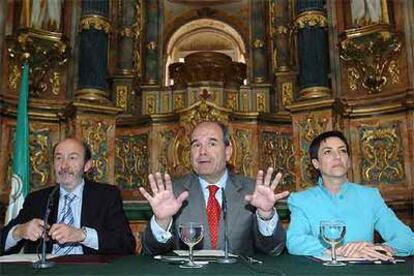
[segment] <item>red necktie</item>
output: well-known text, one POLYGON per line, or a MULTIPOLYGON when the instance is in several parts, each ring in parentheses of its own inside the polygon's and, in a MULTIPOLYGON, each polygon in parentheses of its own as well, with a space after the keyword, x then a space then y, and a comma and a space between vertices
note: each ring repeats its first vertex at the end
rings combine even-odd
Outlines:
POLYGON ((208 185, 209 192, 209 196, 207 204, 207 213, 209 228, 211 244, 211 249, 216 249, 217 247, 219 228, 220 217, 221 213, 220 206, 215 196, 216 192, 218 191, 219 187, 215 185, 210 185, 209 187, 208 185))

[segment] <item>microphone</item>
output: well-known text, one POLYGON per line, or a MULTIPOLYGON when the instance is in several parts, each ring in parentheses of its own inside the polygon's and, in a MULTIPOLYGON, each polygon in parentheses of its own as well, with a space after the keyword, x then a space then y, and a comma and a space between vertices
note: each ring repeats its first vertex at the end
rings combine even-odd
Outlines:
POLYGON ((217 259, 217 262, 221 264, 229 264, 236 263, 237 259, 228 256, 229 252, 229 246, 228 231, 227 212, 227 201, 225 193, 224 188, 222 188, 222 208, 224 227, 224 257, 222 258, 217 259))
POLYGON ((40 269, 49 268, 54 266, 54 262, 48 261, 46 258, 46 248, 47 226, 48 220, 51 210, 53 206, 53 198, 57 190, 59 189, 60 185, 56 185, 50 194, 49 193, 48 199, 46 205, 46 209, 43 220, 44 222, 44 229, 42 233, 42 250, 41 259, 33 264, 33 268, 40 269))

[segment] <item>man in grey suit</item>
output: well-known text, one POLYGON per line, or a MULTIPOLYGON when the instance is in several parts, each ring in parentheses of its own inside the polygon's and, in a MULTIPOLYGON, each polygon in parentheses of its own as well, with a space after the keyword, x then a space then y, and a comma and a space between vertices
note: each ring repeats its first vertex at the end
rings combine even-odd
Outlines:
POLYGON ((175 249, 186 249, 185 245, 178 238, 178 226, 185 222, 201 222, 204 226, 204 240, 196 246, 195 249, 224 249, 224 225, 220 207, 223 197, 223 190, 227 200, 227 208, 229 251, 238 254, 251 255, 256 251, 269 254, 281 254, 285 244, 285 231, 282 226, 274 206, 277 201, 287 196, 290 192, 286 191, 275 195, 274 191, 282 176, 279 172, 272 181, 273 168, 269 168, 265 175, 263 171, 258 172, 255 184, 251 179, 233 174, 226 168, 226 164, 230 159, 232 151, 228 129, 222 124, 215 122, 204 122, 197 125, 194 129, 191 136, 191 159, 193 172, 173 182, 167 173, 162 176, 159 172, 149 175, 151 194, 141 187, 140 191, 150 204, 154 214, 144 233, 142 240, 144 254, 152 255, 166 253, 175 249))

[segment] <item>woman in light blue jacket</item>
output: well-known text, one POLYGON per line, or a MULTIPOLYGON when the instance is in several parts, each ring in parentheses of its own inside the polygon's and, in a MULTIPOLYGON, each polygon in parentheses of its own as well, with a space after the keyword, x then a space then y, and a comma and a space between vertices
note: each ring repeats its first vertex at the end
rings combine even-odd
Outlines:
POLYGON ((321 134, 312 141, 309 151, 313 166, 319 171, 317 185, 302 192, 292 193, 288 200, 288 205, 291 212, 291 220, 287 233, 287 247, 290 254, 300 255, 321 256, 330 252, 320 238, 320 222, 326 220, 340 220, 346 223, 346 233, 343 243, 336 251, 338 256, 357 257, 372 259, 391 260, 393 255, 402 256, 414 255, 414 233, 410 228, 402 223, 391 209, 387 207, 377 188, 367 187, 349 182, 347 178, 347 172, 350 167, 349 146, 343 134, 338 131, 330 131, 321 134), (385 242, 381 244, 374 244, 374 231, 378 232, 385 242))

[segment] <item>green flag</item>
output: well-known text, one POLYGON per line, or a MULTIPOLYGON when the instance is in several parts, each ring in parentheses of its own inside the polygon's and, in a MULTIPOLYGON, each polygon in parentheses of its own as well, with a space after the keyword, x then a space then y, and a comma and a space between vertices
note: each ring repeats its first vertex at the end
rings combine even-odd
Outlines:
POLYGON ((27 63, 24 63, 20 87, 16 126, 15 131, 15 147, 13 161, 12 174, 11 191, 9 197, 9 204, 6 215, 6 224, 15 217, 16 217, 23 205, 25 197, 29 191, 29 129, 27 105, 28 105, 29 77, 29 67, 27 63))

